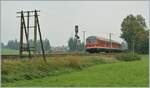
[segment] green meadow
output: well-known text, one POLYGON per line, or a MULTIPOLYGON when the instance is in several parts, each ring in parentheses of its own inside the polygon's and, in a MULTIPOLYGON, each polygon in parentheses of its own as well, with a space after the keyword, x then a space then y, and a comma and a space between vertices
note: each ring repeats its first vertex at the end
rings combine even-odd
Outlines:
MULTIPOLYGON (((25 61, 22 61, 27 64, 28 64, 28 67, 24 64, 21 65, 22 62, 18 61, 14 62, 12 61, 8 61, 2 62, 2 81, 3 81, 3 76, 9 76, 10 80, 13 82, 9 81, 2 82, 2 86, 13 87, 48 87, 53 86, 51 87, 57 86, 55 87, 62 86, 60 87, 68 86, 85 87, 89 86, 91 87, 95 87, 99 86, 103 87, 107 86, 108 87, 148 87, 148 70, 149 72, 148 65, 148 55, 141 55, 141 60, 129 61, 118 61, 113 58, 114 57, 98 56, 81 56, 83 57, 77 56, 67 56, 60 59, 60 57, 56 57, 53 59, 49 60, 50 62, 49 63, 53 64, 53 68, 52 65, 49 65, 49 68, 46 66, 40 67, 40 65, 37 69, 38 63, 36 66, 32 65, 25 61), (26 79, 23 78, 13 81, 13 77, 16 76, 15 80, 16 79, 20 77, 26 77, 26 79), (11 70, 16 70, 18 69, 19 70, 14 72, 12 71, 8 72, 7 70, 11 70), (12 67, 8 69, 9 68, 8 63, 15 67, 12 67), (4 70, 8 75, 4 75, 4 70), (30 75, 26 75, 30 73, 34 73, 30 75), (42 72, 38 74, 36 74, 40 71, 42 72), (48 68, 46 71, 45 72, 45 68, 48 68), (21 67, 25 67, 23 68, 21 70, 21 67), (5 70, 3 68, 8 68, 5 70), (30 66, 31 67, 33 68, 31 70, 30 66), (18 72, 18 71, 22 71, 23 72, 18 72), (38 77, 40 75, 42 77, 38 77), (34 77, 30 77, 30 76, 34 76, 34 77), (36 78, 35 75, 37 75, 37 76, 36 78), (18 65, 15 64, 17 63, 18 65), (39 70, 40 69, 41 69, 43 70, 39 70)), ((33 65, 33 63, 31 60, 30 63, 31 61, 33 65)))
POLYGON ((4 55, 14 55, 19 54, 19 50, 10 49, 4 48, 6 49, 1 49, 1 54, 4 55))

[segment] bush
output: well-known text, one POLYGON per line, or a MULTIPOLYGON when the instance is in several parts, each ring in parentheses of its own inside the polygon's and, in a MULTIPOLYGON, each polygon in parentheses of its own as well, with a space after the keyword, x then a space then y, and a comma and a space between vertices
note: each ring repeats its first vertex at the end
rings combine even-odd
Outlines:
POLYGON ((142 58, 137 54, 135 52, 133 56, 133 53, 129 52, 130 53, 121 53, 116 55, 115 57, 117 60, 124 61, 129 61, 140 60, 142 58))

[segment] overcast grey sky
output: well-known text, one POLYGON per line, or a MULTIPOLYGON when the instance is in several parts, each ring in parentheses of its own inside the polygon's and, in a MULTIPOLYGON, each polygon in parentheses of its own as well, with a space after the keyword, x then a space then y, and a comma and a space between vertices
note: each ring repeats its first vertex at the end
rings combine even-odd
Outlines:
POLYGON ((117 41, 122 41, 119 37, 121 25, 121 23, 126 16, 130 14, 131 14, 135 15, 140 14, 145 18, 147 25, 149 25, 149 5, 148 1, 2 1, 1 16, 2 27, 1 32, 1 38, 2 42, 6 43, 9 41, 7 40, 18 39, 19 41, 20 26, 20 22, 19 18, 16 18, 17 15, 16 12, 22 10, 33 10, 37 9, 40 10, 40 16, 39 16, 41 28, 43 39, 47 38, 49 39, 52 46, 56 46, 67 45, 67 40, 68 42, 69 37, 74 36, 74 27, 75 25, 79 25, 79 34, 81 41, 83 38, 83 32, 81 31, 86 31, 86 37, 94 35, 107 38, 109 33, 113 33, 112 38, 117 41))

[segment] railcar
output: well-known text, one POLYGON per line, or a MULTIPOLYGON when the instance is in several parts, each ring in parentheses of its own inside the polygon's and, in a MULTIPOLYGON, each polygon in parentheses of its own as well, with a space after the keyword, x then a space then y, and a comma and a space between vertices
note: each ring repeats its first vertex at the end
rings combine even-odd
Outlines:
POLYGON ((86 41, 86 51, 91 53, 98 52, 117 52, 122 51, 121 47, 123 46, 119 43, 113 40, 111 40, 104 38, 95 36, 91 36, 87 38, 86 41))

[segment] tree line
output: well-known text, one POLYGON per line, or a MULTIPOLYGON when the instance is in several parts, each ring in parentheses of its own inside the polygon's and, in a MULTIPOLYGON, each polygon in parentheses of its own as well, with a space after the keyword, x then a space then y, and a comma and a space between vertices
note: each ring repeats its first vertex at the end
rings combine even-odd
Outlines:
MULTIPOLYGON (((70 39, 69 37, 68 46, 69 49, 65 51, 72 51, 70 52, 79 51, 77 52, 82 51, 83 51, 85 47, 84 48, 84 43, 82 43, 79 39, 78 41, 72 37, 70 39)), ((1 47, 4 48, 10 49, 19 50, 20 44, 19 40, 18 42, 17 39, 13 40, 9 40, 6 45, 3 43, 1 43, 1 47)), ((44 39, 46 40, 43 40, 43 44, 45 52, 49 53, 52 52, 50 43, 48 39, 44 39)), ((42 50, 41 47, 41 45, 40 40, 38 40, 36 44, 37 48, 36 49, 39 54, 42 50)), ((29 40, 29 43, 30 47, 34 47, 34 41, 33 40, 29 40)))
MULTIPOLYGON (((5 46, 4 43, 1 43, 1 47, 4 48, 12 49, 17 50, 19 50, 20 44, 20 42, 15 39, 16 40, 9 40, 7 44, 5 46)), ((43 45, 45 52, 51 52, 51 47, 50 43, 48 39, 44 39, 46 40, 43 40, 43 45)), ((41 46, 40 40, 37 40, 36 46, 37 46, 36 48, 37 52, 41 53, 40 52, 42 51, 41 46)), ((33 40, 29 40, 29 46, 32 47, 34 46, 34 41, 33 40)))

